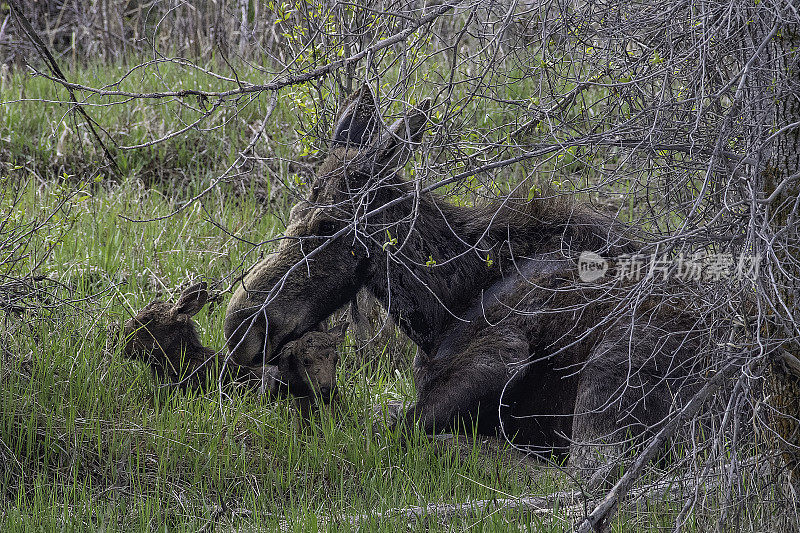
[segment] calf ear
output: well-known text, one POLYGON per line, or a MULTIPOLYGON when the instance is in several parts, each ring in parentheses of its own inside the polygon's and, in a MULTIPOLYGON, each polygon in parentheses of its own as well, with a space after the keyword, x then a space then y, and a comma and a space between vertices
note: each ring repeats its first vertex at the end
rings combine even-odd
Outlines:
POLYGON ((278 359, 275 364, 282 374, 290 373, 299 362, 299 359, 297 353, 298 349, 297 342, 296 340, 285 344, 278 355, 278 359))
POLYGON ((201 282, 193 285, 183 291, 178 301, 172 310, 172 315, 181 314, 185 314, 189 316, 194 316, 204 307, 208 300, 207 282, 201 282))
POLYGON ((329 329, 328 329, 327 333, 335 336, 338 340, 343 340, 349 325, 349 323, 345 322, 329 329))
POLYGON ((427 121, 428 113, 431 107, 431 99, 424 99, 417 108, 412 108, 406 116, 394 122, 375 142, 365 157, 360 169, 366 175, 375 176, 402 166, 407 162, 413 151, 420 143, 427 121))
POLYGON ((364 84, 361 88, 350 95, 346 101, 342 104, 339 116, 334 126, 333 136, 332 140, 334 145, 349 145, 353 147, 366 146, 371 142, 379 124, 378 113, 374 95, 368 85, 364 84))

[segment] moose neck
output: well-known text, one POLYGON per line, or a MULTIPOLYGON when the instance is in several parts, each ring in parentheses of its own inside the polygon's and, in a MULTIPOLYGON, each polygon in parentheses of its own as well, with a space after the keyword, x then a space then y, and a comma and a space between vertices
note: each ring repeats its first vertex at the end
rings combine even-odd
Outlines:
MULTIPOLYGON (((465 209, 452 206, 430 195, 423 195, 415 206, 414 200, 401 202, 385 211, 368 226, 373 234, 371 270, 366 287, 384 306, 405 334, 424 351, 428 351, 433 342, 455 318, 465 311, 474 297, 487 282, 499 275, 486 258, 487 251, 472 249, 481 235, 474 235, 466 223, 465 209)), ((383 193, 390 198, 380 198, 382 203, 406 194, 408 187, 400 184, 383 193)))

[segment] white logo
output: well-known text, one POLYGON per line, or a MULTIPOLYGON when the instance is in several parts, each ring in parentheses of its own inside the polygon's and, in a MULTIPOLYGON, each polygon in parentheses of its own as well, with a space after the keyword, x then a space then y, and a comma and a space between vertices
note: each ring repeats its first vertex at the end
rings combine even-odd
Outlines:
POLYGON ((604 276, 608 268, 608 264, 606 260, 595 252, 587 251, 583 251, 579 257, 578 264, 579 276, 582 281, 587 282, 592 282, 604 276))

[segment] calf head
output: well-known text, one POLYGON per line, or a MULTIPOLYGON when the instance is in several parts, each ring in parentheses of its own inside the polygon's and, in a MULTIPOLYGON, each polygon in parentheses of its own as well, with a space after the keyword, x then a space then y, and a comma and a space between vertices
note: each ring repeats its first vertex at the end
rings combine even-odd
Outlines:
POLYGON ((278 366, 281 378, 288 384, 291 393, 298 396, 314 396, 324 402, 332 401, 336 390, 336 370, 339 356, 336 347, 343 341, 347 327, 346 323, 327 330, 311 331, 299 338, 286 344, 280 352, 278 366))
POLYGON ((183 291, 176 304, 157 300, 152 302, 124 324, 125 345, 123 351, 127 357, 148 362, 156 375, 174 381, 179 381, 198 368, 214 353, 203 346, 191 317, 197 314, 205 305, 208 299, 207 287, 205 281, 194 285, 183 291))

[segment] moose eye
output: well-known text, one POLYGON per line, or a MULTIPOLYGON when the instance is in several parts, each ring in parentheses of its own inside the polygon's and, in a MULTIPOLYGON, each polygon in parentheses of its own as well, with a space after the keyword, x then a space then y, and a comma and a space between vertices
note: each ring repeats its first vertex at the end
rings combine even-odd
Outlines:
POLYGON ((324 220, 319 223, 318 234, 320 236, 329 236, 335 233, 336 229, 334 223, 329 220, 324 220))

